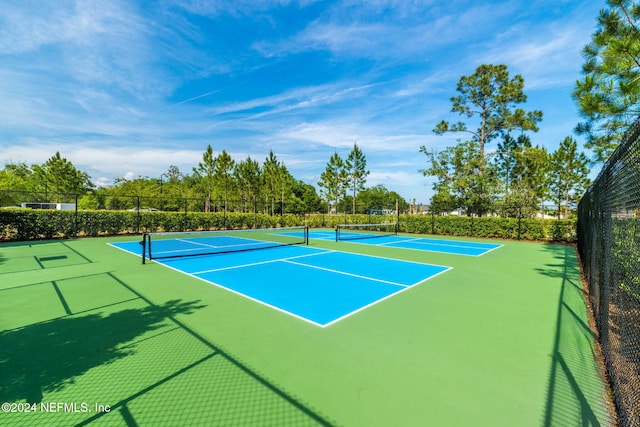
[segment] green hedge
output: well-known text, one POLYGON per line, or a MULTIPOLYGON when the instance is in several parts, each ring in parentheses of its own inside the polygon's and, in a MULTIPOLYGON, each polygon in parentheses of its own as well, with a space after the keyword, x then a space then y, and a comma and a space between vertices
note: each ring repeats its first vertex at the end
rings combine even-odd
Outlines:
POLYGON ((426 216, 403 216, 400 223, 400 231, 404 232, 442 235, 465 236, 484 238, 514 239, 521 240, 576 242, 576 220, 568 220, 516 218, 449 216, 426 216))
POLYGON ((296 215, 273 216, 250 213, 206 213, 190 212, 186 214, 178 212, 142 212, 112 211, 62 211, 22 209, 0 210, 0 240, 27 240, 65 238, 73 237, 136 234, 147 232, 197 230, 211 230, 227 228, 237 229, 258 227, 262 228, 290 226, 304 224, 304 218, 296 215))
MULTIPOLYGON (((141 212, 115 211, 65 211, 17 209, 13 210, 0 210, 0 240, 26 240, 131 234, 162 231, 202 230, 282 227, 308 224, 312 228, 332 228, 341 223, 361 223, 395 221, 396 217, 372 217, 368 215, 340 215, 318 214, 303 216, 288 214, 281 216, 273 216, 257 213, 141 212)), ((429 216, 402 216, 400 222, 400 232, 491 238, 575 242, 575 220, 527 219, 487 217, 429 216)))

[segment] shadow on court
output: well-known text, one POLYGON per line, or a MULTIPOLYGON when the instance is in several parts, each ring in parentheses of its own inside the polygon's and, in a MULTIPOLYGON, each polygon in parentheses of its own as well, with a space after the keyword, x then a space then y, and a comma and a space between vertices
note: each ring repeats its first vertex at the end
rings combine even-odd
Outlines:
POLYGON ((11 288, 4 291, 3 296, 28 312, 35 302, 34 289, 39 291, 38 297, 57 309, 46 321, 14 323, 20 326, 0 332, 0 401, 37 403, 60 402, 77 404, 89 403, 88 411, 83 411, 80 405, 58 413, 0 413, 0 426, 39 425, 90 425, 94 422, 132 426, 157 425, 331 425, 327 421, 295 398, 189 327, 182 319, 205 307, 200 301, 171 300, 161 304, 155 304, 113 273, 103 273, 11 288), (109 411, 93 411, 93 404, 108 405, 109 411))
POLYGON ((140 336, 161 327, 164 320, 169 316, 182 313, 187 314, 198 308, 197 302, 171 301, 161 306, 150 306, 137 309, 127 309, 115 312, 103 317, 99 314, 91 314, 75 317, 65 317, 39 323, 10 331, 0 332, 0 401, 24 401, 34 403, 42 402, 44 394, 56 391, 73 384, 78 377, 95 367, 112 363, 116 360, 135 354, 135 345, 124 345, 130 343, 140 336))
POLYGON ((599 375, 594 343, 595 334, 589 325, 576 251, 572 246, 554 245, 544 245, 545 250, 552 252, 555 262, 537 270, 541 274, 562 280, 558 305, 555 336, 551 358, 551 363, 543 422, 543 426, 599 426, 613 425, 605 397, 605 389, 599 375))

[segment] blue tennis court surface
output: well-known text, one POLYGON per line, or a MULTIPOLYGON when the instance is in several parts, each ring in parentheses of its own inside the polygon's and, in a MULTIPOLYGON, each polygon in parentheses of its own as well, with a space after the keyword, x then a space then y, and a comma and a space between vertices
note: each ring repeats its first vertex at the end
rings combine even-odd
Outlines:
MULTIPOLYGON (((373 245, 416 250, 460 255, 477 256, 483 255, 502 246, 501 244, 495 244, 489 243, 439 239, 435 238, 422 238, 402 236, 369 234, 365 232, 359 233, 350 233, 350 238, 344 240, 345 242, 352 243, 373 245)), ((319 231, 309 231, 309 238, 325 240, 336 240, 336 235, 335 231, 325 230, 319 231)))
POLYGON ((370 244, 374 244, 382 246, 418 250, 425 251, 474 256, 480 256, 484 254, 503 246, 499 244, 482 243, 462 241, 435 239, 402 237, 400 236, 388 236, 369 240, 370 244))
MULTIPOLYGON (((155 262, 223 288, 250 299, 319 326, 326 327, 388 298, 406 290, 450 269, 446 267, 321 249, 304 246, 284 246, 263 250, 155 260, 155 262)), ((137 242, 117 242, 110 245, 140 256, 142 246, 137 242)))

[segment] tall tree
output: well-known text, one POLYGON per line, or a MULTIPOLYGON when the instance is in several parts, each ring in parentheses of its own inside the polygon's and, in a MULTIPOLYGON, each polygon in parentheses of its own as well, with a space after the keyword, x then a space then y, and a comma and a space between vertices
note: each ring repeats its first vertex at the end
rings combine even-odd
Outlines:
POLYGON ((214 170, 213 179, 215 191, 222 199, 224 203, 224 212, 228 211, 229 196, 233 189, 233 182, 234 184, 233 173, 235 163, 231 156, 224 149, 214 160, 214 170))
POLYGON ((482 215, 487 212, 494 203, 498 193, 498 180, 495 167, 492 163, 482 164, 479 153, 480 149, 477 141, 471 139, 439 152, 429 151, 423 146, 420 150, 428 157, 429 167, 420 171, 426 176, 432 176, 436 177, 433 187, 437 196, 435 200, 440 209, 452 210, 461 207, 465 209, 468 215, 475 214, 482 215), (480 168, 484 169, 484 174, 480 175, 480 168))
POLYGON ((18 163, 7 163, 4 168, 0 170, 0 190, 4 190, 25 191, 29 189, 33 176, 33 170, 23 162, 18 163))
POLYGON ((375 186, 363 189, 359 194, 359 198, 369 209, 380 210, 386 209, 391 210, 395 209, 396 202, 398 202, 398 207, 400 210, 404 210, 408 207, 408 203, 395 191, 389 191, 382 183, 375 186))
POLYGON ((279 197, 280 201, 280 213, 284 215, 286 206, 285 205, 288 198, 293 195, 292 191, 292 187, 294 183, 294 179, 282 161, 278 165, 277 177, 276 186, 276 191, 279 197))
POLYGON ((248 157, 246 159, 237 163, 234 170, 234 174, 240 195, 244 201, 252 202, 256 202, 260 196, 260 191, 261 169, 259 163, 248 157))
POLYGON ((549 154, 544 147, 534 146, 536 147, 524 147, 519 154, 521 159, 516 182, 530 195, 528 199, 525 199, 525 203, 531 205, 543 204, 545 196, 548 192, 548 177, 550 158, 549 154))
POLYGON ((518 139, 506 138, 503 144, 499 144, 496 160, 499 176, 505 183, 504 201, 507 215, 518 215, 533 216, 538 210, 538 205, 542 203, 547 192, 547 176, 549 160, 549 155, 544 147, 532 146, 529 138, 525 135, 521 135, 518 139))
POLYGON ((89 189, 94 187, 89 175, 79 170, 69 161, 58 152, 41 165, 33 165, 32 169, 39 180, 46 193, 55 193, 57 198, 62 194, 77 194, 86 192, 89 189))
POLYGON ((551 180, 549 188, 552 196, 556 199, 558 206, 558 213, 560 217, 561 206, 564 201, 564 216, 568 219, 568 213, 570 202, 577 202, 582 195, 589 184, 589 180, 587 176, 589 172, 588 166, 589 162, 587 156, 583 153, 578 151, 576 141, 570 137, 566 137, 559 146, 557 150, 551 154, 551 180))
MULTIPOLYGON (((166 177, 166 181, 161 181, 161 185, 160 189, 161 193, 160 204, 159 206, 160 210, 177 211, 183 210, 185 201, 183 200, 188 196, 186 187, 184 184, 184 180, 185 176, 176 165, 170 165, 167 170, 167 171, 160 175, 166 177)), ((145 179, 142 181, 143 187, 137 194, 142 195, 148 195, 150 192, 150 184, 154 181, 149 179, 145 179)))
POLYGON ((300 180, 295 180, 292 184, 292 209, 287 211, 296 213, 319 212, 322 208, 322 201, 317 193, 316 189, 313 185, 305 183, 300 180))
POLYGON ((520 143, 507 132, 502 142, 498 143, 496 154, 496 162, 498 169, 498 173, 505 183, 505 195, 509 195, 509 189, 514 180, 516 161, 514 154, 520 143))
POLYGON ((366 156, 355 142, 354 145, 346 160, 344 165, 346 178, 348 185, 352 192, 352 213, 356 214, 356 201, 358 192, 364 189, 364 185, 366 182, 366 178, 370 172, 366 168, 366 156))
POLYGON ((0 206, 13 205, 19 205, 28 198, 30 201, 32 196, 25 194, 33 189, 33 172, 31 168, 24 163, 7 163, 3 169, 0 169, 0 206))
POLYGON ((583 65, 583 79, 577 81, 573 96, 585 121, 579 124, 576 129, 577 133, 587 136, 585 147, 594 151, 596 161, 605 161, 617 146, 629 125, 639 117, 640 113, 640 6, 636 1, 626 0, 607 0, 608 9, 602 9, 597 20, 597 29, 592 37, 592 41, 583 50, 585 61, 583 65))
POLYGON ((215 161, 211 145, 208 145, 204 153, 202 162, 199 162, 197 168, 193 169, 194 173, 200 178, 204 185, 206 195, 205 206, 205 212, 210 212, 210 206, 214 185, 215 161))
POLYGON ((321 189, 321 194, 327 202, 329 212, 331 211, 331 207, 337 205, 338 201, 344 196, 346 187, 345 165, 343 160, 336 151, 334 152, 326 166, 325 171, 321 173, 318 185, 321 189))
POLYGON ((275 213, 275 202, 279 196, 279 182, 281 178, 281 174, 282 170, 279 161, 271 149, 262 166, 263 194, 268 207, 269 201, 271 206, 271 214, 275 213))
POLYGON ((485 145, 501 134, 518 129, 538 131, 537 123, 542 120, 542 112, 537 110, 528 112, 520 108, 516 108, 516 104, 525 103, 527 98, 524 92, 524 78, 517 74, 511 79, 506 65, 493 65, 483 64, 478 67, 473 75, 460 77, 456 90, 461 94, 451 98, 452 104, 451 112, 457 113, 464 116, 468 119, 476 118, 477 129, 471 129, 464 121, 451 124, 443 119, 433 131, 439 135, 449 132, 463 132, 471 134, 473 139, 478 144, 479 166, 478 173, 481 177, 484 173, 485 155, 485 145))

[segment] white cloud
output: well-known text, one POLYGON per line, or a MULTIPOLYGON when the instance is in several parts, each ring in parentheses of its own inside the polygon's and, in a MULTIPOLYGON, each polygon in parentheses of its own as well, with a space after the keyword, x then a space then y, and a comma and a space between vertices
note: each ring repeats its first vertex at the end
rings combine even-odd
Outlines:
MULTIPOLYGON (((61 0, 54 2, 10 0, 0 7, 0 88, 3 98, 0 108, 0 158, 39 164, 58 151, 103 185, 118 177, 157 176, 173 164, 189 174, 209 143, 216 152, 225 148, 237 161, 249 156, 261 162, 271 148, 296 177, 314 184, 334 150, 346 157, 355 142, 365 151, 372 174, 368 184, 382 183, 410 198, 429 191, 417 169, 424 167, 424 156, 418 152, 420 145, 446 147, 461 135, 434 136, 431 131, 440 119, 461 119, 449 111, 459 77, 470 74, 481 63, 507 63, 511 72, 524 75, 527 95, 540 103, 534 108, 547 110, 563 104, 556 98, 570 99, 566 86, 572 84, 580 64, 579 51, 589 37, 598 9, 586 0, 561 2, 549 0, 472 2, 468 0, 387 0, 318 2, 313 8, 303 9, 313 1, 265 0, 164 0, 160 2, 131 2, 127 0, 61 0)), ((571 132, 576 118, 558 107, 551 125, 542 124, 540 134, 552 142, 571 132)))
POLYGON ((229 15, 233 16, 258 14, 263 12, 292 4, 299 5, 302 7, 315 2, 317 0, 220 0, 173 0, 175 5, 192 13, 204 16, 214 17, 222 15, 229 15))

